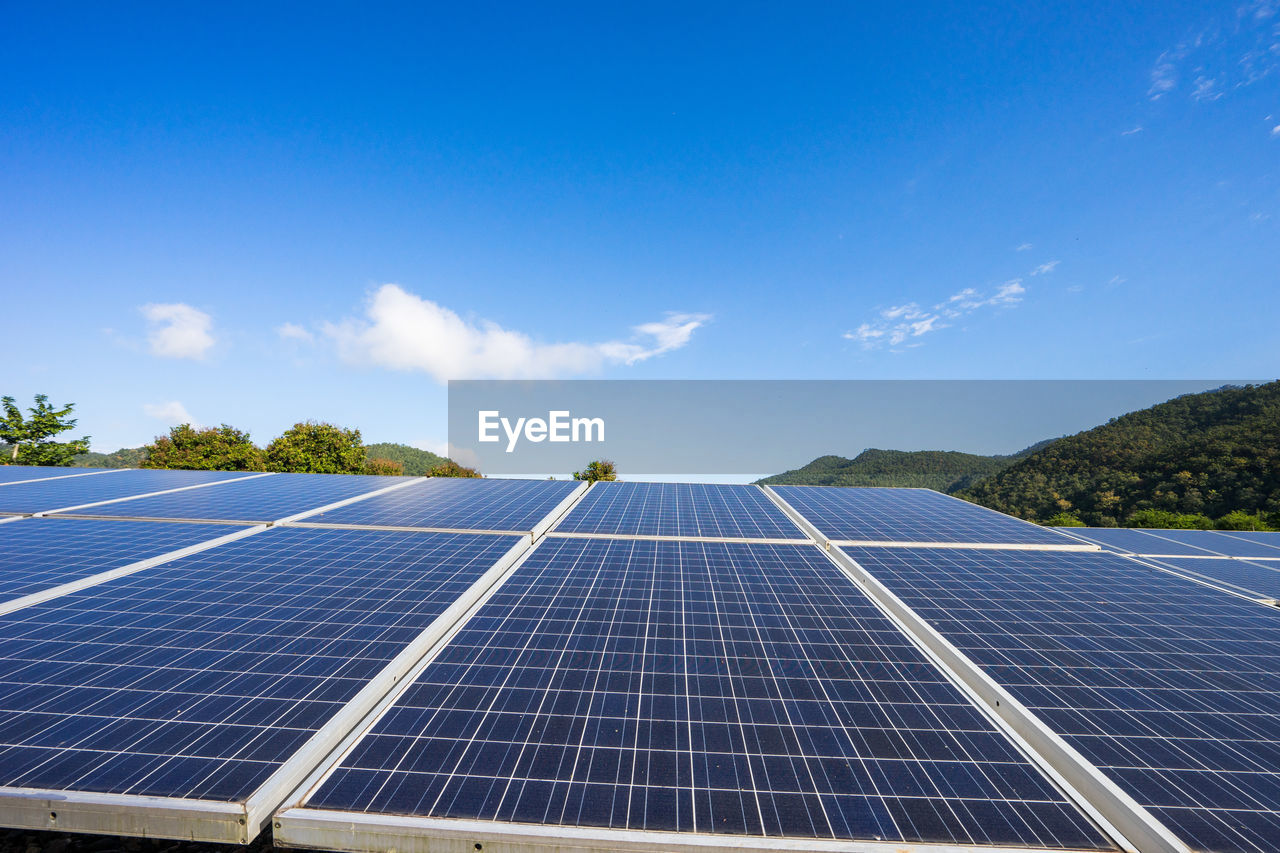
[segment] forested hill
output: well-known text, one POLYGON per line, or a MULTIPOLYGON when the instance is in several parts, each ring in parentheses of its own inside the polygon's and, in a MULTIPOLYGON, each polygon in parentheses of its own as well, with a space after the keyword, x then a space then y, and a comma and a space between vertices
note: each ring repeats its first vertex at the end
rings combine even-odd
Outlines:
POLYGON ((365 446, 366 458, 371 459, 379 458, 401 463, 404 475, 417 476, 425 476, 433 467, 446 463, 446 459, 434 453, 403 444, 395 443, 378 443, 365 446))
POLYGON ((820 457, 800 468, 762 479, 759 483, 769 485, 810 485, 920 487, 949 493, 972 485, 989 476, 1006 468, 1029 453, 1050 443, 1052 438, 1015 454, 990 456, 951 451, 907 451, 868 449, 852 459, 833 455, 820 457))
POLYGON ((1035 521, 1070 522, 1073 518, 1092 526, 1124 525, 1156 512, 1197 515, 1216 520, 1232 512, 1280 514, 1280 381, 1262 385, 1230 388, 1185 396, 1119 417, 1103 425, 1057 441, 963 491, 959 496, 1001 511, 1035 521))

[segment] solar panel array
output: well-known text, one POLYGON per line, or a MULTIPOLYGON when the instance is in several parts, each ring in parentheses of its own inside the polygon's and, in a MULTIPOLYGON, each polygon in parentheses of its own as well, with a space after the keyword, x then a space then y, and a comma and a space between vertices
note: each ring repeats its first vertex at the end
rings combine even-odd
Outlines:
POLYGON ((308 522, 347 525, 416 528, 531 532, 583 484, 574 481, 504 480, 473 478, 442 478, 423 480, 408 488, 394 491, 311 516, 308 522))
POLYGON ((1234 557, 1257 559, 1280 559, 1280 534, 1263 532, 1200 530, 1155 530, 1128 528, 1060 528, 1064 533, 1118 552, 1147 556, 1234 557))
POLYGON ((932 491, 923 489, 849 488, 814 486, 771 486, 772 490, 808 520, 826 539, 840 543, 931 543, 1072 546, 1078 542, 1055 531, 932 491))
POLYGON ((1146 562, 1167 567, 1182 573, 1225 588, 1231 591, 1261 599, 1280 599, 1280 563, 1254 562, 1239 559, 1217 558, 1187 558, 1168 557, 1164 558, 1145 558, 1146 562))
POLYGON ((704 850, 851 840, 884 851, 922 844, 996 849, 1113 849, 1134 815, 1196 849, 1258 853, 1280 832, 1280 610, 1252 599, 1276 598, 1280 545, 1268 535, 1219 531, 1128 532, 1126 542, 1180 549, 1154 559, 1080 529, 1057 533, 925 490, 690 485, 569 482, 340 477, 134 470, 11 481, 1 466, 0 578, 0 824, 244 842, 270 822, 280 845, 368 851, 445 843, 479 849, 488 835, 589 848, 701 846, 704 850), (1145 807, 1117 805, 1008 723, 1019 714, 1064 738, 1093 769, 1145 807), (997 708, 973 679, 1004 689, 1028 709, 997 708), (966 672, 950 669, 938 643, 964 654, 966 672), (73 507, 70 517, 19 517, 73 507))
POLYGON ((595 485, 585 497, 555 528, 556 533, 584 533, 609 535, 804 540, 804 534, 759 488, 742 485, 604 482, 595 485))
POLYGON ((12 483, 55 478, 59 479, 111 472, 119 469, 75 468, 44 466, 0 465, 0 485, 12 483))
MULTIPOLYGON (((130 470, 90 476, 35 480, 11 483, 0 488, 0 514, 31 514, 51 511, 103 501, 113 501, 172 489, 194 487, 215 487, 232 480, 250 475, 240 472, 203 471, 130 470)), ((101 507, 94 507, 95 512, 101 511, 101 507)))
POLYGON ((515 543, 515 538, 420 533, 279 528, 0 617, 0 786, 232 801, 244 799, 515 543))
POLYGON ((78 510, 71 514, 105 517, 253 522, 274 522, 296 514, 377 491, 414 478, 349 475, 272 474, 225 483, 216 488, 194 489, 178 493, 137 498, 78 510))
POLYGON ((150 524, 141 522, 40 518, 0 526, 0 601, 8 600, 95 575, 225 535, 226 529, 197 524, 150 524))
POLYGON ((854 548, 846 552, 1147 809, 1198 850, 1272 851, 1280 834, 1280 612, 1115 555, 1047 552, 854 548))
POLYGON ((1030 763, 815 547, 741 543, 547 539, 396 703, 308 801, 315 808, 575 826, 751 835, 1085 848, 1111 845, 1030 763))

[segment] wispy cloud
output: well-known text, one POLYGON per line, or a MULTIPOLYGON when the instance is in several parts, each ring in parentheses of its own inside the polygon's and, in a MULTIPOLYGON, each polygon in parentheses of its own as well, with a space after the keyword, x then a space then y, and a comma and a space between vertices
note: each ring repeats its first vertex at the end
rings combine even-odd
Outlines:
POLYGON ((182 359, 203 360, 215 343, 212 331, 213 322, 210 315, 184 303, 152 303, 139 308, 149 324, 148 340, 151 353, 160 357, 182 359))
POLYGON ((199 425, 180 401, 170 401, 165 403, 143 404, 143 412, 149 417, 159 420, 169 427, 187 424, 198 427, 199 425))
POLYGON ((308 330, 302 326, 291 322, 285 322, 276 328, 276 332, 279 338, 283 340, 294 340, 302 342, 312 342, 315 336, 308 330))
POLYGON ((1196 33, 1158 56, 1151 70, 1148 97, 1155 101, 1182 88, 1186 79, 1185 95, 1197 102, 1215 101, 1234 91, 1254 84, 1280 71, 1280 28, 1277 24, 1280 6, 1275 0, 1254 0, 1235 9, 1233 16, 1206 21, 1196 33))
POLYGON ((370 295, 363 318, 322 325, 323 334, 335 344, 340 357, 350 363, 426 372, 442 383, 450 379, 474 378, 535 379, 590 374, 612 364, 631 365, 686 346, 695 331, 712 319, 708 314, 669 313, 664 319, 635 326, 629 339, 598 342, 542 343, 524 333, 507 329, 487 320, 466 320, 450 309, 409 292, 395 284, 384 284, 370 295))
POLYGON ((1280 137, 1280 125, 1277 125, 1272 128, 1270 132, 1270 136, 1274 138, 1280 137))
POLYGON ((1012 306, 1021 301, 1026 291, 1021 279, 1013 279, 1001 285, 992 293, 985 294, 974 288, 966 288, 928 309, 921 307, 916 301, 883 309, 876 319, 843 334, 844 338, 859 343, 864 349, 871 350, 885 347, 918 346, 921 342, 916 340, 929 333, 947 328, 955 322, 983 308, 1012 306))
POLYGON ((1024 252, 1029 250, 1033 248, 1032 244, 1028 242, 1024 242, 1016 247, 1015 251, 1020 252, 1024 252))
POLYGON ((1060 264, 1060 260, 1052 260, 1038 266, 1030 272, 1030 276, 1037 276, 1047 274, 1053 271, 1060 264))
POLYGON ((1141 133, 1144 129, 1142 125, 1137 125, 1132 128, 1128 130, 1120 132, 1122 136, 1127 136, 1136 134, 1141 133))
POLYGON ((1108 286, 1116 286, 1124 283, 1128 280, 1120 275, 1114 275, 1107 283, 1108 286))

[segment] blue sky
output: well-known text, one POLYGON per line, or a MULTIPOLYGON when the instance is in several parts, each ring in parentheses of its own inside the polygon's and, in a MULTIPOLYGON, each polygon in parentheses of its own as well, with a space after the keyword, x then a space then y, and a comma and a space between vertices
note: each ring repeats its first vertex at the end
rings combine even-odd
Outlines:
POLYGON ((8 4, 0 16, 0 277, 5 289, 5 394, 73 402, 97 450, 142 444, 178 419, 235 424, 264 442, 297 420, 315 417, 361 428, 366 438, 441 446, 447 378, 1274 378, 1280 347, 1280 10, 1275 2, 986 6, 959 13, 950 5, 698 5, 557 8, 298 5, 286 11, 223 3, 196 14, 166 6, 8 4))

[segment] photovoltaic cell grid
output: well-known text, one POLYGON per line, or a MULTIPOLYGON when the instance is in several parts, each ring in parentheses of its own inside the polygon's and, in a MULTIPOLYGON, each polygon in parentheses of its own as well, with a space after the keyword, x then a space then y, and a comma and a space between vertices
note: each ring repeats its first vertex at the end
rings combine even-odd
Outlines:
POLYGON ((274 474, 210 488, 144 498, 89 508, 82 512, 93 516, 139 518, 216 520, 254 522, 272 522, 302 512, 387 487, 410 478, 356 475, 274 474))
POLYGON ((1232 591, 1257 598, 1269 598, 1280 599, 1280 563, 1272 563, 1272 568, 1263 563, 1256 563, 1238 559, 1216 558, 1201 559, 1191 558, 1163 557, 1159 558, 1142 558, 1147 562, 1169 567, 1180 572, 1201 578, 1208 582, 1224 586, 1232 591))
POLYGON ((227 545, 0 617, 0 785, 231 801, 243 800, 518 540, 511 537, 278 527, 227 545))
POLYGON ((109 469, 42 466, 6 465, 0 465, 0 484, 60 477, 65 477, 69 475, 94 474, 109 471, 109 469))
POLYGON ((0 526, 0 600, 13 599, 219 537, 235 530, 224 526, 68 519, 31 518, 0 526))
MULTIPOLYGON (((128 470, 116 473, 16 483, 0 487, 0 513, 16 514, 42 512, 106 500, 112 500, 164 490, 225 481, 247 476, 241 472, 169 470, 128 470)), ((177 495, 166 495, 161 499, 171 499, 177 495)))
POLYGON ((808 545, 548 538, 440 653, 305 804, 321 809, 548 824, 749 835, 1107 848, 1097 832, 817 548, 808 545))
POLYGON ((769 487, 808 520, 828 539, 838 542, 966 543, 1024 545, 1074 545, 1075 541, 1055 531, 932 491, 923 489, 821 487, 817 486, 773 486, 769 487))
POLYGON ((844 550, 1193 848, 1220 851, 1273 851, 1280 834, 1280 613, 1116 555, 1094 553, 848 548, 844 550))
POLYGON ((555 528, 557 533, 577 533, 725 538, 783 539, 803 540, 806 536, 758 487, 745 485, 598 482, 555 528))
POLYGON ((412 486, 309 517, 307 521, 339 524, 530 532, 581 484, 573 481, 479 479, 467 478, 431 478, 412 486))
POLYGON ((1112 550, 1142 555, 1163 556, 1217 556, 1262 559, 1280 559, 1280 533, 1270 532, 1142 529, 1130 528, 1060 528, 1064 532, 1095 543, 1112 550))

